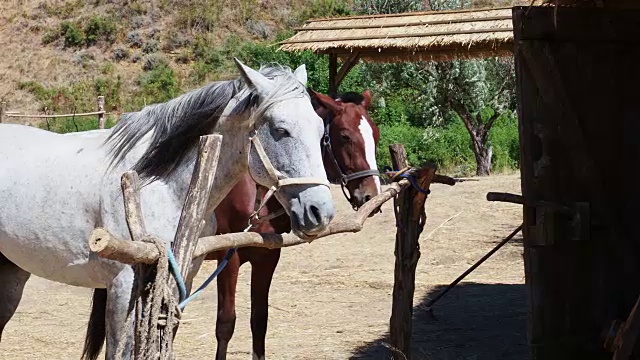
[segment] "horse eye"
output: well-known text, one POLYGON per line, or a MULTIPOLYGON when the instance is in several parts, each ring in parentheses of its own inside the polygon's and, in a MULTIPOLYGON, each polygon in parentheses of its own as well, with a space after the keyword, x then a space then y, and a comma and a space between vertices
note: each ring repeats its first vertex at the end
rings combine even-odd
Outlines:
POLYGON ((347 135, 345 134, 341 134, 341 141, 345 143, 347 143, 351 142, 351 138, 347 135))
POLYGON ((283 128, 277 128, 276 131, 279 135, 287 137, 291 136, 290 135, 289 131, 283 128))

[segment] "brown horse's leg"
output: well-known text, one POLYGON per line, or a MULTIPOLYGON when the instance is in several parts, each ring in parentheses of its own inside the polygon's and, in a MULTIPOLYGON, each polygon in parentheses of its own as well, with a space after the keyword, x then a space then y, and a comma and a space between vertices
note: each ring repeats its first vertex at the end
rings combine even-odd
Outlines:
MULTIPOLYGON (((226 359, 227 350, 228 344, 233 335, 236 321, 235 304, 236 287, 240 263, 237 251, 230 259, 223 271, 219 274, 217 279, 218 297, 218 309, 216 325, 216 337, 217 341, 216 360, 222 360, 226 359)), ((219 262, 223 259, 226 251, 221 251, 216 254, 219 262)))
POLYGON ((22 296, 24 287, 31 274, 16 266, 0 253, 0 338, 1 340, 3 330, 16 311, 22 296))
POLYGON ((251 281, 251 326, 253 342, 253 360, 265 360, 265 341, 267 329, 268 317, 268 298, 271 282, 280 257, 281 249, 276 249, 272 250, 256 248, 250 248, 255 251, 250 260, 252 266, 251 281))

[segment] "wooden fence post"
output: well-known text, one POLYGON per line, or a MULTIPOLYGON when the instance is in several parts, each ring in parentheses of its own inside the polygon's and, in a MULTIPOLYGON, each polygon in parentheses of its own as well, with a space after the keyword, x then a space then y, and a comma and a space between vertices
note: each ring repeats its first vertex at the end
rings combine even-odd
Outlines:
POLYGON ((0 123, 3 123, 4 118, 6 110, 6 102, 2 101, 1 103, 0 101, 0 123))
MULTIPOLYGON (((424 206, 427 195, 419 191, 413 185, 401 190, 394 202, 397 228, 395 247, 395 263, 392 314, 390 320, 390 344, 392 348, 390 358, 398 360, 407 360, 411 358, 410 349, 411 345, 413 302, 415 283, 415 272, 420 253, 418 240, 423 228, 426 217, 424 206)), ((435 175, 436 167, 432 165, 428 165, 410 174, 415 178, 417 185, 427 191, 435 175)), ((402 144, 391 144, 389 148, 393 166, 396 171, 408 166, 406 151, 402 144)))
POLYGON ((104 96, 98 96, 97 101, 98 107, 98 111, 103 113, 98 114, 98 128, 100 129, 104 129, 105 125, 105 115, 103 111, 104 111, 105 100, 104 96))

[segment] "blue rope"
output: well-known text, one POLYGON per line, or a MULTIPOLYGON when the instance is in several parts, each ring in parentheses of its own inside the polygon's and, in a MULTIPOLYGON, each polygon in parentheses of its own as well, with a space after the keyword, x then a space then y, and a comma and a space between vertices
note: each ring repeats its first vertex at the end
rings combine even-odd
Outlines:
POLYGON ((223 259, 218 265, 214 272, 209 276, 197 290, 187 297, 186 285, 182 276, 180 273, 178 264, 170 247, 167 247, 167 251, 170 269, 178 286, 179 294, 179 307, 182 312, 187 304, 200 294, 223 270, 228 263, 231 257, 235 254, 236 250, 235 248, 228 250, 223 259))
POLYGON ((414 188, 418 191, 426 195, 430 194, 430 190, 426 190, 421 188, 417 183, 414 177, 410 175, 406 174, 399 174, 398 177, 400 177, 408 179, 414 188))
POLYGON ((235 254, 236 250, 237 249, 233 248, 228 250, 223 259, 220 263, 216 269, 203 283, 199 288, 188 297, 180 302, 178 306, 182 312, 187 304, 203 291, 219 274, 226 266, 231 257, 235 254))
POLYGON ((183 278, 179 271, 179 267, 176 260, 171 248, 168 244, 167 247, 167 252, 169 264, 170 269, 173 275, 178 287, 179 293, 179 301, 182 301, 187 295, 186 286, 183 278))

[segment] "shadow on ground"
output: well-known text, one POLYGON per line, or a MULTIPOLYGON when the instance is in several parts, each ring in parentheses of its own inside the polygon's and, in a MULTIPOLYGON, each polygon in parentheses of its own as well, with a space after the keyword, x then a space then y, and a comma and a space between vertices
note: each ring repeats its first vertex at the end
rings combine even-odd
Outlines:
MULTIPOLYGON (((495 284, 461 283, 435 304, 433 310, 437 320, 433 320, 425 309, 427 301, 439 293, 446 286, 438 286, 424 296, 420 304, 414 308, 412 347, 412 359, 417 360, 524 360, 529 359, 526 334, 526 303, 525 286, 517 284, 495 284)), ((385 345, 389 338, 385 337, 356 349, 350 359, 387 359, 389 352, 385 345)))

